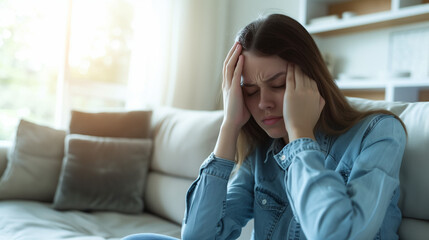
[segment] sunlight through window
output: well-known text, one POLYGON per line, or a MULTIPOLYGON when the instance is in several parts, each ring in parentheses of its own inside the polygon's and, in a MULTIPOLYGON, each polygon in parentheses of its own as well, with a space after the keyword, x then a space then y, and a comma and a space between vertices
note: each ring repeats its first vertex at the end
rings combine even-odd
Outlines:
POLYGON ((127 98, 126 93, 127 89, 133 34, 134 5, 136 1, 124 0, 1 0, 0 4, 0 140, 11 139, 19 120, 23 118, 45 125, 65 128, 66 120, 71 109, 76 109, 86 111, 103 111, 124 109, 127 98), (58 115, 61 119, 62 126, 58 124, 58 115), (71 9, 71 19, 68 19, 68 13, 71 9))

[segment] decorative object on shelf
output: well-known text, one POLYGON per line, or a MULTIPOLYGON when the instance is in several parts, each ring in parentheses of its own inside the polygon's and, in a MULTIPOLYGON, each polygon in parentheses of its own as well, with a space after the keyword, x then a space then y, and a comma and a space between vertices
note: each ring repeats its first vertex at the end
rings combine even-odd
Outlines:
POLYGON ((311 19, 309 22, 310 25, 319 25, 328 24, 333 22, 337 22, 339 19, 338 15, 330 15, 328 16, 324 16, 311 19))
POLYGON ((378 72, 377 77, 378 78, 381 80, 385 80, 402 79, 409 79, 411 75, 412 74, 408 71, 404 71, 386 70, 382 70, 378 72))
POLYGON ((346 12, 343 12, 341 16, 342 16, 342 19, 349 19, 357 15, 356 14, 355 12, 348 11, 344 11, 346 12))
POLYGON ((357 81, 366 80, 370 80, 372 79, 368 76, 365 76, 356 74, 340 73, 338 75, 338 81, 352 81, 359 80, 357 81))
POLYGON ((389 69, 392 71, 410 72, 413 79, 428 79, 429 75, 429 27, 421 28, 403 31, 395 31, 390 34, 389 45, 389 69))

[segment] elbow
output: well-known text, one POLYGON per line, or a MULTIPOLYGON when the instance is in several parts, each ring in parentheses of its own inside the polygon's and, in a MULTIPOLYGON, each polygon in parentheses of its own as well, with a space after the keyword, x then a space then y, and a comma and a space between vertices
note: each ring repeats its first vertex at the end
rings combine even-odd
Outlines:
POLYGON ((303 224, 303 230, 305 234, 308 239, 323 240, 331 240, 350 239, 352 228, 352 221, 351 216, 346 214, 347 215, 343 215, 335 220, 331 219, 330 220, 321 218, 314 222, 313 226, 309 226, 305 227, 303 224))

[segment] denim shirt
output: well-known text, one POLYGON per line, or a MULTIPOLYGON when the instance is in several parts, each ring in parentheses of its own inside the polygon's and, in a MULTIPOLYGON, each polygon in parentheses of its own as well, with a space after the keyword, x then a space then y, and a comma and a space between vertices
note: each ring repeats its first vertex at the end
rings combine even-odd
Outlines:
POLYGON ((276 239, 398 239, 397 231, 401 221, 401 213, 397 204, 399 199, 399 172, 406 142, 406 134, 400 122, 392 116, 379 114, 368 116, 342 135, 334 137, 318 132, 315 140, 308 138, 301 138, 291 142, 285 146, 281 139, 275 139, 270 143, 255 150, 235 173, 231 174, 235 162, 219 158, 212 154, 203 163, 198 177, 189 188, 186 199, 186 209, 182 227, 182 236, 183 240, 226 239, 235 239, 239 237, 242 228, 250 219, 254 218, 254 227, 252 238, 257 240, 276 239))

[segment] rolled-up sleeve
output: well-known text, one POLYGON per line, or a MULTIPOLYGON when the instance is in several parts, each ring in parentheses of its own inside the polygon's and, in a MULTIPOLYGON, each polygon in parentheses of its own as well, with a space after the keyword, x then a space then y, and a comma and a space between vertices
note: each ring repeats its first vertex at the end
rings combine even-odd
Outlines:
POLYGON ((392 117, 382 118, 365 136, 364 139, 355 146, 360 151, 356 156, 346 185, 341 175, 333 170, 326 169, 324 165, 325 155, 321 150, 317 142, 308 138, 298 139, 286 145, 280 153, 281 157, 276 158, 277 162, 286 172, 285 182, 287 195, 291 204, 292 209, 297 220, 301 224, 303 231, 308 239, 373 239, 380 228, 394 192, 399 187, 399 172, 406 141, 405 131, 399 121, 392 117))

